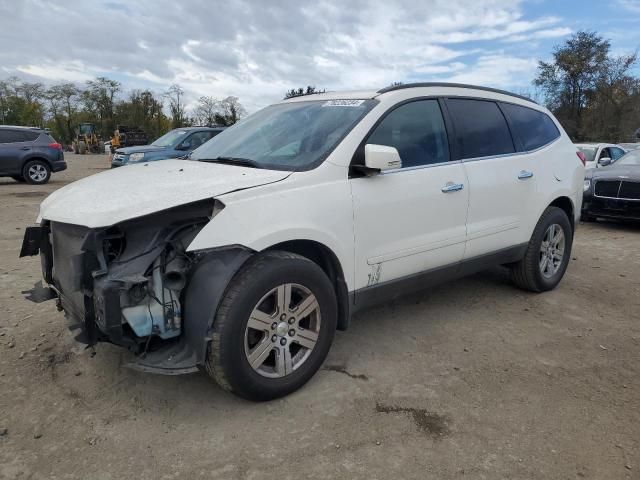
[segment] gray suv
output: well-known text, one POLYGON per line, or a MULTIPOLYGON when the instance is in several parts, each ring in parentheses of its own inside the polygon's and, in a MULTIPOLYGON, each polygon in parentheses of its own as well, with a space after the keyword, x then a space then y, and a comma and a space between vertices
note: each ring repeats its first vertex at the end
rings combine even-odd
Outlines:
POLYGON ((10 126, 0 126, 0 176, 8 176, 20 182, 26 182, 32 184, 44 184, 48 182, 52 173, 67 169, 61 144, 57 143, 46 131, 37 128, 10 126))

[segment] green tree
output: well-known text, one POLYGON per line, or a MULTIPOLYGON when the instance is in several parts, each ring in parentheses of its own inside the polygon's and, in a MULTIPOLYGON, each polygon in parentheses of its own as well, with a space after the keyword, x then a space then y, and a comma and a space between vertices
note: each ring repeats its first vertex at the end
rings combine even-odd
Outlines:
POLYGON ((533 83, 541 89, 547 104, 574 140, 612 140, 624 134, 620 131, 620 115, 637 81, 629 75, 629 71, 636 61, 636 54, 612 58, 610 54, 610 42, 594 32, 581 31, 575 34, 562 45, 554 47, 553 60, 549 62, 539 61, 537 76, 533 83))

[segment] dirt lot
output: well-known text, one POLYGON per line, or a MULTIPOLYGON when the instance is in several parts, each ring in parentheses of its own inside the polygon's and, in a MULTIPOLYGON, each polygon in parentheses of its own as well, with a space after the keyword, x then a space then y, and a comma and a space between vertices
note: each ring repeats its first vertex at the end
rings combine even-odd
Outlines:
POLYGON ((67 156, 70 170, 54 176, 49 186, 35 187, 0 178, 0 415, 0 478, 63 479, 281 478, 360 478, 597 479, 640 478, 640 227, 604 223, 579 225, 569 271, 557 290, 539 296, 515 290, 499 268, 358 314, 347 333, 339 333, 325 366, 305 388, 285 399, 261 404, 248 403, 223 392, 203 374, 175 377, 152 376, 121 368, 125 355, 116 347, 100 344, 94 357, 74 345, 52 301, 37 305, 23 299, 21 293, 40 278, 39 259, 17 259, 25 225, 35 221, 39 202, 52 190, 108 167, 106 156, 67 156))

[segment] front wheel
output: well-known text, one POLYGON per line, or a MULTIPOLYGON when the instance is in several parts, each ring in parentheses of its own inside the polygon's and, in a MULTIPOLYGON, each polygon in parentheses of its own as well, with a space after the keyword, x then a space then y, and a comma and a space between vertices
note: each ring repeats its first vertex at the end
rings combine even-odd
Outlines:
POLYGON ((332 343, 337 323, 337 305, 335 293, 330 280, 318 265, 302 256, 286 252, 274 251, 259 254, 238 272, 227 287, 214 321, 212 339, 205 364, 206 370, 223 388, 247 399, 262 401, 282 397, 296 390, 306 383, 322 365, 332 343))
POLYGON ((555 207, 548 207, 538 221, 528 245, 524 258, 511 267, 511 277, 516 286, 526 290, 537 292, 547 291, 555 288, 562 278, 567 268, 571 254, 573 235, 573 229, 567 215, 562 209, 555 207))

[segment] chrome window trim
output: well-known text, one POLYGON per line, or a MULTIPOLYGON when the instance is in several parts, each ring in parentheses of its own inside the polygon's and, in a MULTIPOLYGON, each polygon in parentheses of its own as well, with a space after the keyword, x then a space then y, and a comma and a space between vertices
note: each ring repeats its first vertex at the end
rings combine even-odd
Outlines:
POLYGON ((542 146, 537 148, 537 149, 518 152, 502 154, 489 156, 479 157, 474 157, 461 159, 462 163, 486 160, 508 157, 526 155, 537 153, 542 150, 552 145, 560 140, 562 137, 561 135, 555 139, 551 142, 542 146))
POLYGON ((379 175, 385 175, 406 172, 408 172, 436 167, 447 165, 456 164, 460 164, 463 162, 460 160, 453 160, 451 161, 441 162, 430 164, 421 165, 412 167, 405 167, 397 168, 381 171, 379 175))

